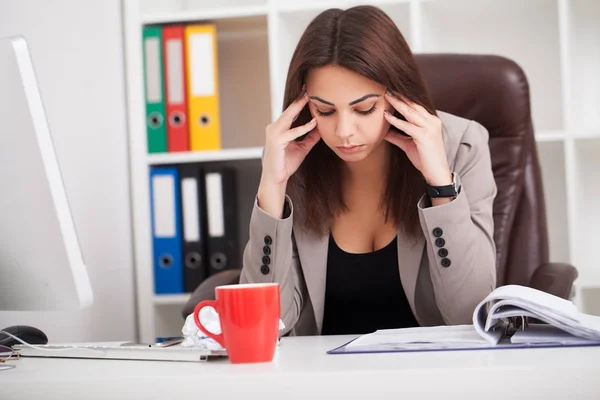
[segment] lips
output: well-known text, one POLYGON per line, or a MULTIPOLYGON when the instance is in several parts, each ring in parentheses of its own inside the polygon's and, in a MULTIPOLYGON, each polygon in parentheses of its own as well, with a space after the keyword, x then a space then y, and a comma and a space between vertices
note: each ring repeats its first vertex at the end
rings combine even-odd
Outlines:
POLYGON ((337 147, 339 151, 346 153, 350 153, 354 152, 359 151, 362 149, 363 145, 353 145, 349 146, 339 146, 337 147))

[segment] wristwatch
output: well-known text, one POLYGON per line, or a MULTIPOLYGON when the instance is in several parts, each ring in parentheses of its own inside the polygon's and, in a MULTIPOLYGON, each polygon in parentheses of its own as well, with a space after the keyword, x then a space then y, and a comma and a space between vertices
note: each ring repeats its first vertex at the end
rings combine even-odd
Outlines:
POLYGON ((449 198, 447 197, 456 198, 461 190, 461 185, 459 175, 453 171, 452 175, 453 177, 453 181, 450 185, 440 186, 433 186, 426 183, 426 189, 427 193, 430 198, 449 198))

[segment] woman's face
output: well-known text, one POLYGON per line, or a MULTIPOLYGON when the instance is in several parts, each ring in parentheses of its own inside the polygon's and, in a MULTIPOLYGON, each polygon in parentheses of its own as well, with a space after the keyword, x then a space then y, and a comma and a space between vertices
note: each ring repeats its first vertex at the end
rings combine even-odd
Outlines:
POLYGON ((384 110, 392 111, 392 107, 384 98, 385 87, 361 75, 347 69, 337 66, 326 66, 309 71, 306 83, 306 90, 310 100, 309 105, 312 116, 317 119, 317 129, 326 145, 330 148, 343 160, 347 162, 361 161, 365 159, 382 145, 390 126, 383 116, 384 110))

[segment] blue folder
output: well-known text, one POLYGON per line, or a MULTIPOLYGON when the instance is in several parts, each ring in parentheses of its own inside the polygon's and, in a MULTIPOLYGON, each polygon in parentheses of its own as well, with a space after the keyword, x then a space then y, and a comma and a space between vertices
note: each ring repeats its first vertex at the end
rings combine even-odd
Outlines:
POLYGON ((150 172, 150 200, 153 255, 154 289, 156 294, 176 294, 184 292, 184 284, 182 250, 182 242, 180 184, 178 170, 174 167, 151 167, 150 172))

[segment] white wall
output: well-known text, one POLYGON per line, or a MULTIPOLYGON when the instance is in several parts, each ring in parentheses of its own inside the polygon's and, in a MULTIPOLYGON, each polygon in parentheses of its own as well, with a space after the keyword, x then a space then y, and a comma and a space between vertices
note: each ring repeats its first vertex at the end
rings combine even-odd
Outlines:
POLYGON ((94 289, 95 303, 90 309, 72 313, 0 312, 0 329, 14 324, 26 324, 35 326, 47 333, 51 341, 135 340, 134 288, 131 223, 130 219, 124 72, 124 60, 122 44, 121 0, 88 1, 70 0, 0 0, 0 36, 23 34, 28 41, 73 214, 94 289))

